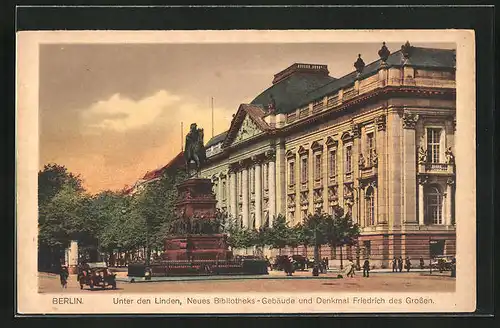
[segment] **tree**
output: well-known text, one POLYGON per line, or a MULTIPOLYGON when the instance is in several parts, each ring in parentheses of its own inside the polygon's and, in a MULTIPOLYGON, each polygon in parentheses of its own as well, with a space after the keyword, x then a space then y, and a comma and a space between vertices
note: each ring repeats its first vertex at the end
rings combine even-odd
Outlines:
POLYGON ((272 227, 269 229, 268 234, 269 237, 268 242, 270 247, 279 250, 281 256, 281 250, 288 245, 290 236, 291 234, 291 230, 287 222, 285 217, 281 214, 275 217, 272 227))
POLYGON ((72 187, 73 190, 80 192, 84 192, 83 181, 81 177, 70 172, 68 170, 65 166, 53 163, 44 165, 44 169, 38 172, 38 197, 39 205, 46 205, 65 185, 72 187))
POLYGON ((136 240, 141 242, 145 248, 146 252, 146 263, 149 263, 152 249, 161 249, 165 237, 168 233, 172 222, 176 219, 175 214, 175 203, 177 199, 177 191, 176 184, 185 179, 185 173, 181 170, 170 170, 164 172, 159 180, 148 183, 143 191, 133 196, 131 201, 130 210, 130 218, 134 220, 134 225, 140 226, 136 240))
POLYGON ((80 190, 75 190, 74 185, 70 184, 63 184, 60 189, 50 200, 45 199, 45 204, 39 205, 39 234, 38 238, 39 248, 39 261, 40 267, 48 269, 59 262, 64 253, 64 249, 68 246, 71 240, 78 240, 80 245, 87 245, 92 243, 95 239, 95 235, 92 229, 93 218, 91 208, 91 197, 80 190))
POLYGON ((333 229, 333 223, 330 216, 324 213, 315 213, 307 216, 303 225, 303 234, 308 242, 310 241, 314 246, 314 260, 316 265, 320 264, 319 263, 319 247, 322 245, 327 244, 329 235, 333 229))
MULTIPOLYGON (((128 231, 127 226, 131 223, 128 215, 130 204, 124 193, 107 190, 95 195, 92 199, 94 216, 96 220, 95 226, 99 251, 104 251, 109 254, 110 262, 114 263, 114 250, 120 251, 124 249, 125 241, 130 236, 123 232, 128 231)), ((132 232, 132 235, 136 233, 132 232)))
POLYGON ((328 235, 328 244, 332 247, 340 247, 340 259, 341 261, 340 266, 343 270, 343 256, 342 251, 344 245, 352 245, 356 243, 358 236, 359 238, 360 230, 358 224, 353 223, 350 214, 345 212, 339 205, 334 208, 333 224, 328 235))

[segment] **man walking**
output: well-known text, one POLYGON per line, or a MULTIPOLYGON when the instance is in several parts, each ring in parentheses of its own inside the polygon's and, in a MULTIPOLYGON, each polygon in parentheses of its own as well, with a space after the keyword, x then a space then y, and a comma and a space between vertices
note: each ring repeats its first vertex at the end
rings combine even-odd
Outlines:
POLYGON ((395 256, 392 261, 392 272, 397 272, 397 260, 395 256))
POLYGON ((401 272, 402 272, 403 268, 403 260, 401 256, 398 259, 398 271, 401 272))
POLYGON ((405 265, 407 270, 407 272, 409 272, 411 268, 411 262, 409 257, 406 257, 405 261, 405 265))
POLYGON ((60 281, 62 288, 67 288, 67 280, 69 276, 68 268, 64 265, 61 267, 60 274, 60 281))
POLYGON ((355 266, 352 260, 353 259, 348 259, 348 262, 346 268, 347 275, 345 276, 349 277, 353 278, 353 277, 355 274, 355 266))
POLYGON ((369 277, 370 265, 369 261, 367 258, 364 262, 363 267, 363 277, 369 277))
POLYGON ((421 256, 419 260, 420 262, 420 269, 424 269, 424 260, 422 256, 421 256))

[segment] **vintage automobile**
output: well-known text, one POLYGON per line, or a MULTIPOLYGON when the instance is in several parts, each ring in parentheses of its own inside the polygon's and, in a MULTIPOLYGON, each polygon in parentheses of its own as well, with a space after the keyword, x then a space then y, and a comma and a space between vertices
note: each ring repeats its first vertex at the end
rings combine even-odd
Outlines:
POLYGON ((453 256, 438 256, 431 260, 431 269, 436 270, 440 272, 447 271, 451 271, 453 266, 453 256))
POLYGON ((292 255, 292 260, 293 258, 295 270, 297 270, 304 271, 305 269, 313 266, 313 262, 309 263, 310 261, 305 257, 302 255, 292 255))
POLYGON ((87 263, 81 266, 79 270, 77 278, 81 289, 86 285, 90 287, 90 289, 94 289, 95 287, 99 287, 103 289, 110 286, 112 289, 116 289, 116 274, 112 273, 104 262, 98 262, 96 263, 87 263))
POLYGON ((291 258, 292 261, 290 262, 290 256, 286 255, 278 255, 275 259, 273 264, 271 265, 272 269, 272 270, 276 270, 280 271, 285 269, 291 263, 294 266, 291 268, 293 271, 300 270, 305 270, 308 264, 309 263, 305 260, 307 259, 301 255, 292 255, 291 258))

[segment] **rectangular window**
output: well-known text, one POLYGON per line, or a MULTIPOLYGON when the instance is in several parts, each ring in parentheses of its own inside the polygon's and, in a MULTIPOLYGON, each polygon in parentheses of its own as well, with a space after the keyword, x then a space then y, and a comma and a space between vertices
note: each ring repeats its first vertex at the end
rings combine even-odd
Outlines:
POLYGON ((321 154, 317 154, 315 157, 315 170, 314 172, 315 180, 320 180, 321 178, 321 154))
POLYGON ((292 160, 290 163, 289 161, 289 185, 294 185, 295 183, 295 164, 292 160))
POLYGON ((301 181, 302 183, 306 183, 308 180, 308 161, 307 157, 305 157, 301 159, 301 181))
POLYGON ((352 172, 352 146, 347 146, 345 149, 345 173, 349 173, 352 172))
POLYGON ((427 143, 428 161, 432 163, 439 163, 440 161, 440 143, 441 129, 437 128, 428 128, 427 131, 427 143))
POLYGON ((365 254, 365 257, 368 258, 371 256, 371 241, 363 241, 363 245, 365 254))
POLYGON ((336 150, 331 150, 329 153, 329 177, 333 178, 336 176, 337 172, 337 163, 336 159, 337 153, 336 155, 336 150))
POLYGON ((372 133, 368 133, 367 136, 367 152, 368 166, 372 166, 373 162, 372 164, 373 155, 375 150, 375 145, 374 134, 372 133))

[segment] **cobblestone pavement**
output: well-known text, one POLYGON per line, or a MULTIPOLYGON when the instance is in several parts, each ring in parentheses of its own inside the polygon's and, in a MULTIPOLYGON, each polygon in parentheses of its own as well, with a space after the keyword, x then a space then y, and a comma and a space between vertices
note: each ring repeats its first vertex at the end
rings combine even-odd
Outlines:
MULTIPOLYGON (((208 292, 305 292, 318 291, 322 292, 333 291, 360 291, 369 292, 373 291, 390 292, 453 292, 455 288, 455 279, 448 275, 430 274, 421 272, 409 273, 372 273, 369 278, 364 278, 360 271, 352 278, 334 279, 336 275, 332 273, 320 276, 324 278, 300 279, 293 279, 293 277, 287 277, 281 272, 271 272, 268 278, 258 279, 234 279, 210 281, 211 280, 194 281, 143 282, 131 283, 119 281, 117 291, 96 289, 92 291, 86 287, 81 291, 75 275, 70 276, 67 289, 62 289, 59 282, 59 277, 55 275, 40 273, 38 278, 39 292, 46 293, 58 292, 71 293, 113 293, 117 292, 122 293, 137 292, 141 293, 160 292, 197 292, 201 293, 208 292), (276 279, 280 274, 282 278, 276 279)), ((310 276, 311 272, 297 272, 295 276, 310 276)))

